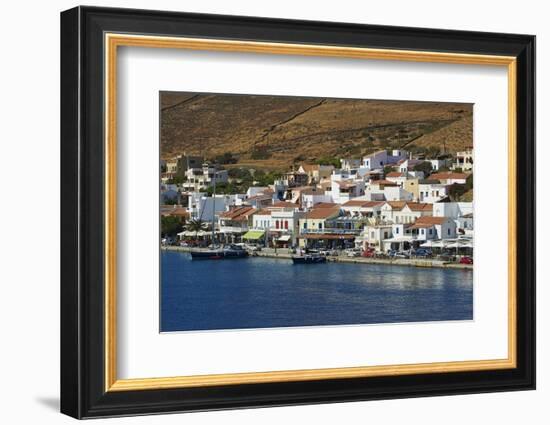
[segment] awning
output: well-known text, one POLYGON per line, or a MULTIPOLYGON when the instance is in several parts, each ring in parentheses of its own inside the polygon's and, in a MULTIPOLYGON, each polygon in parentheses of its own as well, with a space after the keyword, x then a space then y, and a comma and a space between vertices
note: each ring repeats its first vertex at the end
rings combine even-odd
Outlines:
POLYGON ((183 236, 191 236, 200 237, 210 235, 213 233, 210 231, 208 231, 200 230, 196 232, 194 231, 187 231, 188 230, 178 233, 178 236, 182 237, 183 236))
POLYGON ((282 242, 286 242, 290 240, 291 238, 291 236, 289 235, 283 235, 281 236, 276 240, 282 242))
POLYGON ((254 240, 260 239, 264 234, 266 232, 257 230, 250 230, 252 231, 248 231, 244 236, 243 234, 243 239, 254 240))

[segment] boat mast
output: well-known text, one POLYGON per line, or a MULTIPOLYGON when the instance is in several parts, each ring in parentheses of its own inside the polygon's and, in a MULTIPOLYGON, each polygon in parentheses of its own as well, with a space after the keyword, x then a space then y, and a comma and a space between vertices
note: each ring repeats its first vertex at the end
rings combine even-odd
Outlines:
POLYGON ((216 169, 214 166, 213 179, 213 206, 212 227, 212 243, 214 246, 215 242, 215 211, 216 191, 216 169))

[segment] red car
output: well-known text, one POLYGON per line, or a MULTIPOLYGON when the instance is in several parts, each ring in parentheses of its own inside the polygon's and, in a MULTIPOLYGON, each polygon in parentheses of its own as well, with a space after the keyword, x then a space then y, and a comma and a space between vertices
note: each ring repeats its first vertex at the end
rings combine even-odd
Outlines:
POLYGON ((473 264, 473 260, 472 257, 464 256, 463 258, 462 256, 459 262, 461 264, 467 264, 471 265, 473 264))

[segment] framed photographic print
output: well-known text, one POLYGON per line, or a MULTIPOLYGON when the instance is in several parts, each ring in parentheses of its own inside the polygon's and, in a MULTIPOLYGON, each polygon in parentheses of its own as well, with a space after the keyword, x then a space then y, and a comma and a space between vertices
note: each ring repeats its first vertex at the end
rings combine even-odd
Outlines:
POLYGON ((535 388, 535 267, 534 36, 86 7, 78 7, 61 13, 61 188, 62 192, 61 373, 61 412, 81 418, 531 389, 535 388))

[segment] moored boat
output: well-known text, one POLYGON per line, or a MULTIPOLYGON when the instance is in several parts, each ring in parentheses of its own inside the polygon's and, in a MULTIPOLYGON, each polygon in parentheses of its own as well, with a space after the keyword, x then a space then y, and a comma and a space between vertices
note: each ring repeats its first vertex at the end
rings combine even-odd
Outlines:
POLYGON ((224 258, 229 259, 233 259, 244 258, 248 257, 248 251, 242 247, 232 244, 228 245, 223 248, 223 254, 224 258))
POLYGON ((292 256, 293 265, 294 264, 316 264, 325 263, 326 261, 326 257, 322 255, 318 254, 306 254, 304 255, 298 255, 292 256))
POLYGON ((216 248, 209 248, 205 249, 194 249, 190 250, 191 259, 196 260, 219 259, 224 259, 224 253, 222 249, 216 248))

